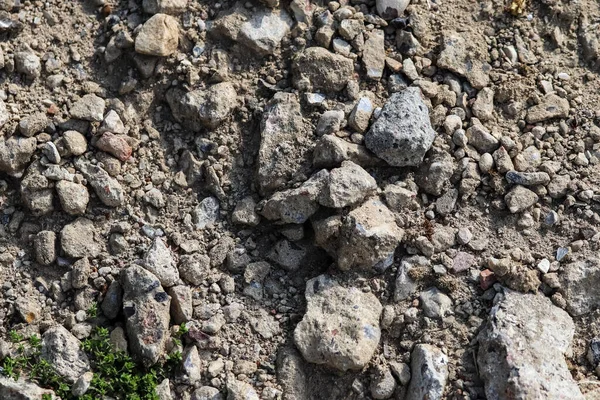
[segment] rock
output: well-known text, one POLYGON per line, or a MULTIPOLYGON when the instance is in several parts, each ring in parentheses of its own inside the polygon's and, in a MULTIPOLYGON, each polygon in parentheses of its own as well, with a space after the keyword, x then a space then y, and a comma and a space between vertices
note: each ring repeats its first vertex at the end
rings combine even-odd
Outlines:
POLYGON ((374 80, 380 80, 383 75, 385 64, 385 58, 386 54, 385 50, 384 31, 377 29, 375 29, 368 32, 365 42, 362 57, 362 61, 368 78, 374 80))
POLYGON ((195 345, 191 345, 185 350, 183 354, 183 358, 182 362, 183 366, 182 370, 183 376, 181 377, 184 383, 191 385, 193 385, 200 380, 201 376, 202 361, 199 356, 198 349, 195 345))
POLYGON ((124 270, 121 275, 121 282, 124 290, 123 311, 126 318, 126 328, 129 340, 129 344, 134 358, 148 366, 155 364, 163 353, 168 339, 170 298, 164 291, 157 277, 143 268, 134 265, 124 270))
POLYGON ((372 198, 350 212, 344 219, 342 224, 337 255, 338 267, 343 270, 347 270, 355 268, 362 269, 369 269, 373 268, 380 271, 384 270, 392 264, 395 250, 402 240, 404 232, 396 224, 394 215, 383 203, 376 198, 372 198))
POLYGON ((260 216, 255 212, 256 203, 252 197, 248 196, 237 203, 235 208, 232 214, 232 222, 236 224, 248 225, 249 226, 257 226, 260 222, 260 216))
POLYGON ((81 215, 85 213, 89 200, 89 194, 86 186, 77 183, 61 180, 55 185, 62 209, 67 213, 73 215, 81 215))
POLYGON ((383 400, 391 398, 393 394, 396 389, 397 385, 396 381, 389 368, 383 367, 377 369, 374 378, 372 378, 370 389, 371 395, 374 399, 379 400, 383 400))
POLYGON ((144 23, 135 40, 135 51, 140 54, 160 57, 169 56, 176 52, 179 44, 179 27, 176 19, 166 14, 156 14, 144 23))
POLYGON ((93 94, 87 94, 82 97, 73 104, 70 109, 70 113, 73 118, 93 122, 100 122, 104 119, 105 100, 93 94))
POLYGON ((41 165, 39 161, 36 161, 31 164, 20 184, 21 198, 33 216, 39 216, 48 214, 53 211, 53 190, 51 189, 49 180, 41 174, 41 165))
POLYGON ((313 166, 317 168, 324 167, 335 167, 341 165, 342 161, 349 160, 364 167, 375 166, 384 166, 385 162, 376 157, 367 150, 365 146, 354 144, 332 135, 327 135, 322 137, 315 147, 313 153, 313 166))
POLYGON ((412 256, 403 258, 398 269, 398 270, 395 282, 394 295, 394 301, 398 302, 409 298, 415 291, 417 287, 417 283, 411 278, 410 273, 411 270, 417 268, 425 268, 430 269, 431 267, 429 259, 421 256, 412 256))
POLYGON ((34 242, 35 257, 37 262, 42 265, 49 265, 53 263, 56 259, 56 234, 51 231, 41 231, 35 235, 34 242))
POLYGON ((379 326, 379 318, 382 310, 382 306, 373 294, 364 292, 355 288, 344 288, 331 278, 325 275, 308 280, 305 293, 307 304, 307 310, 302 320, 295 329, 294 334, 295 343, 305 359, 311 363, 322 364, 340 371, 353 370, 361 370, 370 360, 378 345, 381 334, 379 326))
POLYGON ((22 49, 14 54, 14 65, 17 72, 23 74, 27 80, 32 81, 36 79, 40 76, 41 72, 41 60, 35 53, 28 45, 24 45, 22 49))
POLYGON ((417 200, 417 192, 406 188, 396 184, 389 184, 384 189, 384 194, 387 205, 392 211, 403 212, 407 210, 416 210, 419 208, 419 204, 417 200))
POLYGON ((553 399, 565 398, 572 399, 584 399, 577 384, 572 377, 564 357, 569 350, 574 333, 574 323, 566 312, 553 305, 551 301, 543 295, 531 294, 521 294, 507 289, 497 295, 486 326, 478 335, 479 347, 477 361, 479 368, 479 373, 485 384, 485 391, 488 399, 522 398, 533 397, 553 399))
POLYGON ((87 142, 84 135, 76 131, 67 131, 63 133, 62 142, 67 153, 67 155, 79 156, 85 153, 87 149, 87 142))
POLYGON ((209 129, 213 129, 217 127, 230 116, 233 111, 238 105, 238 100, 237 93, 231 82, 223 82, 211 86, 204 90, 196 90, 189 92, 185 92, 178 88, 173 89, 167 92, 166 98, 172 112, 174 118, 186 128, 196 132, 202 129, 203 126, 209 129))
MULTIPOLYGON (((23 118, 19 121, 19 131, 23 136, 27 137, 31 137, 43 131, 48 125, 48 119, 45 113, 39 112, 30 115, 23 118)), ((3 122, 4 118, 0 116, 0 127, 5 124, 7 120, 3 122)), ((0 109, 3 107, 0 105, 0 109)), ((0 114, 2 114, 1 110, 0 114)))
POLYGON ((101 126, 98 131, 100 133, 109 132, 115 134, 125 134, 127 131, 118 113, 114 110, 110 110, 105 116, 101 126))
POLYGON ((404 12, 410 3, 410 0, 376 0, 376 5, 377 13, 383 18, 387 20, 391 20, 400 17, 404 12))
POLYGON ((430 318, 442 319, 451 313, 453 304, 451 299, 443 293, 439 291, 435 286, 422 292, 419 297, 425 315, 430 318))
POLYGON ((277 220, 286 223, 302 224, 308 220, 319 208, 318 199, 324 189, 329 182, 330 173, 326 170, 322 170, 316 173, 299 187, 295 189, 290 189, 275 193, 264 205, 261 214, 270 220, 277 220))
POLYGON ((426 193, 436 196, 441 196, 455 170, 455 166, 453 158, 446 152, 435 152, 422 163, 415 177, 415 181, 419 187, 426 193))
POLYGON ((361 97, 353 109, 348 119, 348 123, 351 128, 358 132, 363 132, 367 130, 369 126, 369 122, 373 111, 373 106, 371 100, 367 97, 361 97))
POLYGON ((101 253, 102 247, 96 238, 94 222, 86 218, 80 217, 73 222, 64 226, 60 234, 61 247, 66 256, 76 258, 88 257, 95 258, 101 253))
POLYGON ((33 383, 28 382, 23 379, 14 380, 12 377, 7 377, 0 375, 0 398, 7 400, 39 400, 50 395, 49 399, 55 397, 54 391, 47 389, 43 389, 33 383))
POLYGON ((431 345, 425 344, 417 344, 414 348, 411 355, 411 374, 412 376, 405 400, 419 400, 423 399, 434 400, 442 400, 444 391, 448 378, 448 356, 444 354, 441 350, 431 345))
POLYGON ((278 384, 279 383, 288 397, 291 399, 306 399, 310 398, 309 393, 309 388, 307 384, 307 374, 305 370, 306 363, 293 345, 289 346, 280 346, 278 350, 276 367, 278 384))
POLYGON ((252 386, 248 383, 240 381, 234 379, 227 382, 227 400, 260 400, 258 395, 252 386))
POLYGON ((124 137, 124 135, 116 135, 112 133, 108 132, 104 132, 100 138, 97 141, 95 145, 97 148, 108 153, 112 155, 121 161, 125 161, 131 157, 132 152, 132 148, 124 137))
POLYGON ((290 242, 284 239, 277 242, 273 247, 269 253, 268 256, 270 260, 276 263, 282 268, 287 271, 297 271, 303 263, 308 254, 306 246, 303 246, 299 244, 290 242))
POLYGON ((191 400, 224 400, 223 396, 218 389, 210 386, 202 386, 194 391, 191 396, 191 400))
POLYGON ((106 293, 103 301, 101 307, 103 314, 109 319, 115 319, 119 314, 123 304, 123 291, 120 283, 116 280, 110 284, 106 293))
POLYGON ((491 89, 486 87, 481 90, 478 94, 475 102, 473 103, 472 108, 473 115, 482 121, 487 121, 493 119, 494 102, 493 104, 494 96, 494 91, 491 89))
POLYGON ((473 37, 464 37, 467 35, 454 32, 449 32, 444 35, 442 49, 437 62, 437 66, 451 71, 465 77, 475 89, 482 89, 488 85, 490 80, 489 75, 491 67, 487 61, 489 57, 486 42, 482 34, 472 32, 468 33, 473 37))
POLYGON ((163 13, 166 14, 175 15, 183 13, 188 5, 188 0, 143 0, 142 4, 144 12, 151 14, 163 13))
POLYGON ((570 176, 566 174, 564 175, 560 175, 556 174, 551 180, 547 187, 548 193, 549 196, 554 199, 559 199, 564 197, 567 195, 569 186, 571 180, 570 176))
POLYGON ((31 298, 21 297, 15 301, 14 305, 18 315, 22 321, 28 324, 33 324, 40 321, 40 314, 41 308, 39 302, 31 298))
POLYGON ((290 181, 290 179, 302 169, 304 158, 309 146, 309 137, 307 128, 304 124, 299 102, 296 95, 291 93, 277 93, 267 105, 261 123, 261 140, 258 158, 258 182, 261 194, 265 194, 281 188, 290 181))
POLYGON ((540 104, 530 107, 527 111, 526 122, 532 124, 555 118, 566 118, 569 114, 569 101, 553 93, 552 93, 545 96, 540 104))
POLYGON ((387 100, 379 117, 365 136, 365 143, 368 149, 393 166, 418 166, 431 146, 435 137, 435 133, 430 122, 427 107, 423 102, 419 89, 412 87, 400 93, 395 93, 387 100))
POLYGON ((72 284, 73 288, 78 289, 84 288, 87 284, 91 271, 91 267, 89 262, 87 258, 83 258, 78 260, 73 264, 72 277, 72 284))
POLYGON ((172 320, 175 324, 181 324, 191 320, 193 311, 192 302, 192 291, 190 287, 183 285, 178 285, 167 289, 167 293, 171 296, 171 307, 170 309, 172 320))
MULTIPOLYGON (((0 128, 2 128, 10 119, 10 114, 7 109, 4 101, 0 99, 0 128)), ((28 135, 23 135, 26 136, 28 135)))
POLYGON ((600 259, 591 257, 583 260, 579 260, 565 265, 564 266, 560 275, 560 291, 567 303, 567 311, 574 316, 581 316, 589 313, 600 307, 600 293, 596 290, 598 282, 600 278, 600 259))
POLYGON ((160 237, 156 237, 150 249, 146 253, 144 257, 144 268, 145 268, 156 276, 164 287, 170 287, 176 284, 179 280, 179 273, 177 268, 175 259, 170 249, 160 237))
POLYGON ((590 23, 590 17, 584 13, 582 13, 579 24, 579 30, 578 35, 580 43, 581 43, 583 56, 586 62, 591 64, 597 70, 600 66, 600 34, 598 33, 597 24, 593 23, 590 23))
POLYGON ((18 173, 25 169, 36 149, 37 141, 35 138, 24 138, 12 136, 8 139, 0 138, 0 171, 12 174, 18 173))
POLYGON ((316 129, 316 134, 320 136, 333 134, 340 131, 346 124, 346 118, 343 110, 330 110, 323 113, 319 119, 316 129))
POLYGON ((194 210, 193 213, 193 221, 195 225, 197 230, 202 230, 208 227, 212 227, 215 223, 219 216, 219 212, 220 208, 218 199, 212 196, 204 198, 194 210))
POLYGON ((526 186, 547 185, 550 181, 550 176, 545 172, 528 172, 508 171, 505 176, 506 179, 509 183, 519 185, 526 186))
POLYGON ((399 381, 400 385, 405 386, 410 382, 411 376, 410 366, 405 363, 394 362, 390 362, 389 365, 391 371, 395 378, 399 381))
POLYGON ((289 32, 294 22, 285 10, 266 10, 264 9, 254 12, 249 20, 241 25, 238 36, 238 41, 257 53, 262 56, 274 53, 282 40, 289 32))
POLYGON ((73 383, 84 373, 90 369, 90 364, 87 356, 81 347, 81 343, 66 329, 62 326, 58 325, 50 328, 43 335, 40 357, 48 362, 59 375, 65 378, 68 382, 73 383))
POLYGON ((361 202, 377 189, 377 183, 373 177, 360 166, 351 161, 343 161, 341 167, 334 169, 329 173, 322 191, 318 199, 319 203, 325 207, 336 208, 342 208, 354 205, 361 202))
POLYGON ((123 203, 124 197, 124 192, 122 187, 118 181, 110 176, 104 169, 96 165, 94 165, 82 159, 78 159, 75 163, 76 168, 80 171, 92 187, 100 200, 106 205, 112 207, 118 207, 123 203))
POLYGON ((59 164, 61 161, 61 157, 56 146, 53 142, 47 142, 42 149, 43 154, 44 154, 50 163, 55 164, 59 164))
POLYGON ((466 134, 467 139, 469 144, 476 148, 480 153, 493 153, 500 145, 498 140, 492 135, 481 125, 476 124, 467 129, 466 134))
POLYGON ((79 377, 72 387, 71 392, 74 396, 79 397, 83 396, 87 391, 91 385, 91 382, 94 376, 93 372, 89 371, 79 377))
POLYGON ((321 47, 309 47, 297 56, 292 63, 292 68, 294 84, 299 90, 314 91, 322 90, 329 93, 339 92, 344 89, 349 79, 353 76, 354 68, 352 60, 343 56, 332 53, 321 47))
POLYGON ((539 198, 537 194, 530 190, 522 186, 515 186, 505 197, 505 201, 511 213, 518 213, 523 211, 527 209, 536 204, 539 198))

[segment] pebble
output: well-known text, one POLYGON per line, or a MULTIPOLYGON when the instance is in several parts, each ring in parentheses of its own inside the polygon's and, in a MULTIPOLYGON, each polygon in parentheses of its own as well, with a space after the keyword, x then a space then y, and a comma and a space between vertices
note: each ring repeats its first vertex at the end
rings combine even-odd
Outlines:
POLYGON ((156 14, 144 23, 135 40, 135 51, 140 54, 160 57, 169 56, 176 52, 179 44, 179 27, 176 19, 166 14, 156 14))

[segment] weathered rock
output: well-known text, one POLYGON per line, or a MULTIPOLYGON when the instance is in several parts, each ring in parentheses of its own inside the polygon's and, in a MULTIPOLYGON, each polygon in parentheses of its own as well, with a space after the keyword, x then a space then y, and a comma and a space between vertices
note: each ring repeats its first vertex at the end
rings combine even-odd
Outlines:
POLYGON ((483 36, 474 32, 470 32, 471 37, 466 37, 462 34, 454 32, 449 32, 444 35, 443 42, 443 46, 437 62, 438 67, 446 69, 465 77, 474 88, 478 89, 482 89, 488 85, 490 80, 489 75, 491 68, 488 62, 489 57, 486 42, 483 36))
POLYGON ((121 205, 124 199, 124 192, 120 183, 114 178, 109 175, 107 171, 100 167, 82 159, 78 159, 75 163, 75 165, 92 187, 100 200, 106 205, 112 207, 117 207, 121 205))
POLYGON ((467 139, 469 144, 476 148, 480 153, 493 153, 500 146, 498 140, 481 125, 476 124, 467 129, 466 134, 467 139))
POLYGON ((416 175, 415 180, 417 184, 424 192, 437 196, 441 196, 455 170, 455 166, 453 158, 446 152, 436 152, 430 156, 427 157, 419 169, 416 175))
POLYGON ((334 134, 339 131, 344 127, 346 123, 346 119, 345 114, 343 110, 330 110, 323 113, 319 119, 316 129, 316 134, 320 136, 334 134))
POLYGON ((386 57, 384 32, 381 30, 375 29, 368 32, 362 56, 362 61, 368 78, 374 80, 378 80, 382 77, 385 66, 385 55, 386 57))
POLYGON ((166 98, 172 112, 174 118, 186 128, 196 132, 205 127, 211 129, 218 127, 225 120, 230 117, 231 113, 238 105, 237 93, 233 85, 229 82, 223 82, 211 86, 204 90, 195 90, 187 93, 178 88, 173 89, 167 92, 166 98))
POLYGON ((382 306, 374 295, 355 288, 344 288, 331 278, 325 275, 321 275, 308 281, 306 287, 307 310, 302 320, 297 326, 294 332, 294 342, 306 360, 313 363, 326 365, 341 371, 352 370, 360 370, 368 363, 378 345, 381 333, 379 326, 379 318, 382 310, 382 306))
POLYGON ((191 396, 191 400, 224 400, 224 398, 220 391, 216 388, 209 386, 202 386, 194 391, 191 396))
POLYGON ((124 290, 123 311, 126 318, 126 327, 131 350, 135 358, 148 366, 155 364, 164 352, 168 337, 170 298, 163 289, 157 277, 150 272, 139 266, 132 266, 123 271, 121 278, 122 285, 124 290))
POLYGON ((22 73, 29 81, 32 81, 39 77, 41 73, 41 60, 36 54, 28 45, 24 45, 21 50, 17 51, 14 55, 14 62, 15 68, 18 73, 22 73))
POLYGON ((21 196, 24 203, 30 211, 33 216, 39 216, 48 214, 53 211, 53 190, 51 189, 49 180, 41 174, 42 171, 40 161, 34 161, 29 167, 20 184, 21 196))
POLYGON ((55 185, 61 206, 66 213, 73 215, 81 215, 85 213, 89 200, 89 194, 86 186, 77 183, 61 180, 55 185))
POLYGON ((397 18, 401 16, 410 3, 410 0, 377 0, 376 3, 377 13, 383 18, 389 20, 397 18))
POLYGON ((352 210, 344 220, 341 229, 338 251, 338 267, 343 270, 348 270, 354 268, 384 270, 392 264, 395 250, 402 240, 404 232, 396 224, 394 215, 380 200, 373 198, 368 200, 356 209, 352 210))
POLYGON ((234 379, 227 382, 227 400, 260 400, 260 398, 252 386, 248 383, 240 381, 234 379))
POLYGON ((341 55, 335 54, 321 47, 311 47, 306 49, 296 57, 292 64, 292 69, 294 77, 294 83, 297 88, 301 90, 313 91, 338 92, 344 89, 349 80, 353 75, 354 69, 352 60, 341 55))
POLYGON ((62 326, 58 325, 47 330, 42 337, 42 344, 40 357, 48 362, 58 374, 64 377, 68 382, 73 383, 84 373, 90 369, 89 359, 81 347, 79 340, 75 337, 66 329, 62 326))
POLYGON ((260 190, 263 194, 282 188, 292 177, 302 169, 305 154, 309 145, 308 131, 304 124, 299 102, 296 95, 289 93, 277 93, 268 104, 261 123, 261 142, 258 157, 258 182, 260 190))
POLYGON ((364 167, 375 166, 384 166, 385 162, 370 153, 365 146, 352 143, 332 135, 324 135, 316 145, 313 152, 313 167, 335 167, 340 165, 344 160, 349 160, 364 167))
MULTIPOLYGON (((0 128, 2 128, 10 119, 10 115, 4 101, 0 99, 0 128)), ((28 136, 26 135, 24 134, 24 136, 28 136)))
POLYGON ((190 287, 185 285, 178 285, 167 289, 167 293, 171 296, 171 316, 174 323, 179 325, 191 320, 193 311, 192 302, 192 291, 190 287))
POLYGON ((410 269, 422 267, 429 269, 431 267, 430 262, 428 258, 420 256, 412 256, 403 258, 397 273, 394 291, 394 300, 398 302, 409 298, 415 291, 417 287, 417 283, 410 277, 410 269))
POLYGON ((61 247, 66 256, 76 258, 88 257, 95 258, 102 252, 102 246, 96 238, 94 222, 86 218, 80 217, 73 222, 64 226, 60 234, 61 247))
MULTIPOLYGON (((19 131, 23 136, 27 137, 31 137, 43 131, 48 125, 48 119, 45 113, 39 112, 30 115, 23 118, 19 121, 19 131)), ((0 127, 3 125, 2 120, 3 120, 0 116, 0 127)), ((0 108, 2 107, 0 104, 0 108)))
POLYGON ((49 265, 55 261, 57 256, 56 251, 56 234, 51 231, 42 231, 37 233, 34 239, 34 246, 36 261, 43 265, 49 265))
POLYGON ((600 307, 600 294, 597 290, 597 286, 600 278, 600 260, 596 258, 588 258, 584 260, 580 260, 564 265, 562 272, 559 276, 561 285, 560 290, 567 304, 567 311, 574 316, 579 316, 587 314, 600 307))
POLYGON ((539 198, 537 194, 530 190, 522 186, 515 186, 505 197, 505 201, 511 213, 516 213, 521 212, 527 209, 532 206, 537 202, 539 198))
POLYGON ((240 224, 244 225, 255 226, 260 223, 260 216, 255 212, 256 203, 252 197, 248 196, 237 203, 235 208, 232 214, 232 222, 236 224, 240 224))
POLYGON ((374 110, 371 100, 367 97, 361 97, 353 109, 348 119, 348 123, 351 128, 358 132, 362 132, 366 131, 369 125, 369 122, 374 110))
POLYGON ((123 135, 116 135, 110 132, 104 132, 100 138, 96 142, 95 146, 99 149, 108 153, 112 155, 121 161, 125 161, 131 157, 132 152, 132 148, 123 135))
POLYGON ((443 293, 438 290, 440 289, 433 287, 421 292, 419 297, 425 315, 430 318, 436 318, 438 319, 443 318, 447 315, 452 312, 452 308, 453 304, 451 299, 443 293))
POLYGON ((527 111, 526 121, 531 124, 545 121, 549 119, 558 118, 564 118, 568 117, 569 109, 569 103, 567 99, 562 98, 555 94, 552 93, 545 96, 540 104, 530 107, 527 111))
POLYGON ((123 302, 123 290, 119 281, 115 280, 110 285, 106 293, 103 301, 101 305, 102 312, 107 318, 111 319, 115 319, 119 314, 122 308, 123 302))
POLYGON ((18 173, 24 169, 30 161, 36 149, 37 142, 35 138, 23 138, 13 136, 7 139, 0 137, 0 171, 12 174, 18 173))
POLYGON ((214 225, 217 220, 219 216, 219 212, 220 208, 218 199, 214 197, 210 196, 203 199, 193 211, 193 221, 196 227, 196 229, 201 230, 214 225))
POLYGON ((105 100, 93 94, 86 94, 74 103, 70 109, 70 113, 73 118, 89 121, 94 121, 99 122, 103 120, 105 107, 105 100))
POLYGON ((510 183, 524 186, 547 185, 550 181, 550 176, 545 172, 528 172, 508 171, 505 176, 506 180, 510 183))
POLYGON ((421 163, 425 154, 431 146, 435 137, 435 133, 430 122, 428 110, 421 97, 420 89, 412 87, 402 92, 393 94, 386 102, 380 116, 365 136, 365 143, 368 149, 393 166, 416 166, 421 163))
POLYGON ((397 184, 390 184, 384 187, 384 192, 385 200, 388 206, 392 211, 401 212, 408 210, 415 210, 419 208, 419 204, 417 198, 417 192, 401 186, 397 184))
POLYGON ((434 400, 439 400, 443 399, 444 390, 448 379, 448 356, 444 354, 441 350, 431 345, 425 344, 417 344, 414 348, 411 357, 411 366, 412 376, 405 400, 419 400, 423 399, 434 400))
POLYGON ((392 374, 389 368, 385 367, 379 367, 371 381, 370 391, 373 398, 377 400, 383 400, 391 398, 395 391, 397 387, 396 380, 392 374))
POLYGON ((164 287, 170 287, 176 284, 179 280, 179 274, 175 259, 170 249, 160 237, 157 237, 150 248, 145 255, 144 260, 144 267, 158 278, 164 287))
POLYGON ((69 155, 78 156, 84 154, 87 149, 87 142, 84 135, 76 131, 67 131, 63 133, 62 142, 66 151, 64 155, 66 156, 69 155))
POLYGON ((173 15, 179 14, 185 11, 188 4, 188 0, 143 0, 142 7, 143 5, 144 12, 151 14, 163 13, 173 15))
POLYGON ((278 47, 281 41, 289 32, 294 22, 285 10, 260 10, 253 13, 250 19, 241 25, 238 36, 238 41, 261 55, 273 54, 278 47))
POLYGON ((53 391, 48 389, 43 389, 33 383, 28 382, 23 379, 15 380, 11 377, 7 377, 0 375, 0 397, 4 400, 39 400, 44 398, 44 396, 51 396, 52 399, 55 395, 53 391))
POLYGON ((334 208, 342 208, 359 203, 372 194, 377 188, 377 183, 373 177, 360 166, 351 161, 343 161, 341 167, 334 169, 329 173, 322 191, 318 199, 319 203, 324 206, 334 208))
POLYGON ((156 14, 144 23, 137 36, 135 42, 135 51, 138 53, 151 56, 169 56, 177 51, 179 40, 179 27, 176 19, 166 14, 156 14))
POLYGON ((597 23, 592 20, 590 24, 590 17, 586 13, 582 13, 579 23, 579 29, 578 36, 581 44, 583 56, 586 62, 590 63, 596 69, 600 68, 600 36, 597 23))
POLYGON ((309 398, 309 389, 307 383, 307 372, 305 367, 306 363, 299 352, 292 346, 280 346, 277 355, 277 378, 278 382, 282 387, 287 396, 291 399, 305 399, 309 398))
POLYGON ((541 398, 554 399, 584 399, 577 384, 573 379, 564 358, 570 346, 574 333, 574 323, 566 312, 553 305, 549 299, 540 294, 524 294, 506 290, 497 295, 486 326, 478 336, 479 348, 477 361, 481 377, 484 381, 487 399, 541 398))

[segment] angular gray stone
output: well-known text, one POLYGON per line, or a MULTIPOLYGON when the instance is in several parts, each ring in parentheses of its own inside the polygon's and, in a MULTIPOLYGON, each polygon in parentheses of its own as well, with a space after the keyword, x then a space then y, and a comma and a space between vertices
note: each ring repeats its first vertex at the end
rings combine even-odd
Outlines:
POLYGON ((537 202, 539 198, 537 194, 530 190, 522 186, 515 186, 505 197, 505 201, 507 205, 510 212, 515 213, 521 212, 526 210, 532 206, 537 202))
POLYGON ((412 256, 403 258, 398 269, 395 282, 394 295, 394 301, 398 302, 409 298, 417 290, 417 283, 410 277, 409 272, 412 268, 424 267, 429 269, 432 267, 428 258, 421 256, 412 256))
POLYGON ((74 118, 87 121, 98 122, 102 121, 104 117, 105 104, 105 100, 93 94, 87 94, 75 102, 70 109, 70 115, 74 118))
POLYGON ((224 397, 218 389, 211 386, 202 386, 194 391, 191 396, 191 400, 224 400, 224 397))
POLYGON ((193 311, 192 302, 192 291, 190 287, 185 285, 177 285, 179 286, 174 286, 167 289, 167 293, 171 296, 171 307, 170 309, 172 320, 177 325, 184 323, 191 320, 193 311))
MULTIPOLYGON (((0 99, 0 128, 2 128, 10 119, 10 115, 4 101, 0 99)), ((24 134, 24 136, 28 136, 26 135, 24 134)))
POLYGON ((65 212, 72 215, 81 215, 85 213, 89 200, 89 195, 87 187, 78 183, 61 180, 56 184, 56 188, 60 203, 65 212))
POLYGON ((20 172, 25 169, 36 149, 37 141, 35 138, 24 138, 13 136, 5 140, 5 137, 0 138, 0 172, 5 172, 11 174, 20 172))
POLYGON ((488 62, 489 56, 485 39, 481 34, 474 32, 465 33, 449 32, 444 35, 442 49, 437 62, 437 66, 451 71, 465 77, 474 88, 478 89, 482 89, 488 85, 490 80, 489 75, 491 68, 488 62))
POLYGON ((332 208, 342 208, 360 203, 377 189, 377 183, 373 177, 359 165, 351 161, 343 161, 341 167, 333 169, 329 174, 318 200, 321 205, 332 208))
MULTIPOLYGON (((21 119, 19 122, 19 131, 23 136, 27 137, 31 137, 43 131, 48 125, 49 121, 45 113, 40 112, 34 113, 21 119)), ((3 125, 1 116, 0 118, 0 127, 3 125)), ((0 110, 2 107, 0 104, 0 110)), ((2 114, 1 110, 0 114, 2 114)))
POLYGON ((379 323, 382 307, 378 299, 371 293, 366 293, 356 288, 344 288, 329 276, 322 275, 307 281, 305 296, 307 303, 306 313, 294 332, 294 341, 304 358, 311 363, 322 364, 340 371, 353 370, 361 370, 370 360, 378 345, 381 334, 379 323))
POLYGON ((296 88, 302 90, 313 91, 338 92, 344 89, 349 80, 353 76, 354 70, 354 66, 352 60, 341 55, 335 54, 321 47, 309 47, 297 56, 292 63, 293 78, 296 88))
POLYGON ((144 12, 151 14, 163 13, 173 15, 179 14, 185 11, 188 4, 188 0, 143 0, 142 4, 144 12))
POLYGON ((55 396, 54 391, 47 389, 43 389, 35 384, 24 380, 23 377, 15 381, 13 378, 0 375, 0 398, 4 400, 39 400, 48 395, 54 398, 55 396))
POLYGON ((118 315, 122 307, 123 303, 123 290, 119 281, 115 280, 110 285, 106 293, 103 301, 101 307, 103 314, 109 319, 115 319, 118 315))
POLYGON ((596 258, 588 258, 584 260, 580 260, 564 265, 562 271, 559 275, 560 281, 560 290, 567 304, 567 311, 574 316, 579 316, 587 314, 600 307, 600 293, 597 289, 600 282, 600 259, 596 258))
POLYGON ((323 113, 319 119, 316 129, 316 133, 320 136, 334 134, 339 131, 344 127, 346 123, 346 118, 343 110, 330 110, 323 113))
POLYGON ((232 379, 227 382, 227 400, 260 400, 260 398, 253 387, 248 383, 232 379))
POLYGON ((43 334, 42 341, 42 345, 40 357, 50 363, 56 373, 64 377, 68 382, 73 383, 84 373, 90 369, 90 364, 87 356, 81 347, 80 341, 62 326, 58 325, 49 329, 43 334))
POLYGON ((146 253, 144 257, 144 268, 145 268, 156 276, 164 287, 170 287, 176 284, 179 280, 179 272, 173 254, 162 238, 157 237, 150 248, 146 253))
POLYGON ((76 258, 88 257, 95 258, 102 252, 102 246, 96 237, 94 222, 86 218, 81 217, 69 224, 64 226, 60 234, 61 247, 66 256, 76 258))
POLYGON ((177 19, 165 14, 156 14, 144 23, 135 40, 135 50, 137 53, 151 56, 169 56, 177 51, 179 40, 179 28, 177 19))
POLYGON ((372 115, 374 110, 373 105, 371 101, 368 97, 361 97, 356 104, 349 116, 348 121, 349 126, 356 131, 361 133, 367 130, 372 115))
POLYGON ((531 107, 527 111, 526 121, 531 124, 541 122, 555 118, 566 118, 569 114, 569 101, 553 93, 552 93, 545 96, 541 103, 531 107))
POLYGON ((80 158, 75 163, 76 168, 80 171, 94 190, 99 199, 106 205, 112 207, 118 207, 124 202, 124 192, 120 183, 114 178, 109 175, 107 171, 100 167, 80 158))
POLYGON ((313 166, 318 168, 327 167, 335 167, 341 165, 342 161, 349 160, 364 167, 379 166, 384 166, 385 162, 373 155, 365 146, 352 143, 333 135, 324 135, 317 143, 313 152, 313 166))
POLYGON ((494 136, 489 133, 487 129, 481 125, 475 124, 467 129, 466 134, 467 139, 468 137, 468 143, 477 149, 481 153, 493 153, 500 145, 498 140, 494 136))
POLYGON ((293 24, 293 21, 287 12, 283 10, 273 10, 263 9, 253 13, 250 19, 241 26, 238 36, 238 41, 256 52, 261 56, 271 54, 278 48, 281 41, 289 32, 293 24))
POLYGON ((422 292, 419 297, 424 314, 430 318, 443 319, 447 315, 452 312, 452 308, 453 304, 451 299, 434 286, 422 292))
POLYGON ((410 3, 410 0, 376 0, 376 6, 377 12, 383 19, 389 20, 397 18, 401 16, 410 3))
POLYGON ((365 143, 368 149, 392 166, 418 166, 431 146, 435 137, 435 133, 430 122, 428 109, 422 99, 420 90, 414 86, 399 93, 395 93, 387 100, 379 117, 365 136, 365 143))
POLYGON ((442 400, 445 388, 448 378, 448 356, 436 347, 426 344, 417 344, 414 348, 411 357, 411 379, 405 400, 420 400, 424 399, 433 400, 442 400))
POLYGON ((497 295, 486 326, 478 335, 479 347, 477 360, 480 376, 484 380, 486 396, 489 400, 538 398, 543 399, 567 399, 580 400, 584 398, 572 377, 564 357, 569 350, 575 329, 573 321, 566 312, 553 305, 551 300, 540 294, 524 294, 511 291, 507 289, 497 295))
POLYGON ((368 32, 367 35, 362 56, 362 60, 368 79, 377 80, 381 79, 384 71, 386 54, 385 49, 385 40, 384 31, 377 29, 375 29, 368 32))
POLYGON ((18 73, 22 73, 28 80, 32 81, 39 77, 41 73, 41 60, 35 53, 28 45, 24 45, 22 49, 14 54, 14 62, 15 68, 18 73))
POLYGON ((198 205, 193 212, 193 218, 196 229, 200 230, 204 229, 208 227, 212 227, 217 220, 219 215, 219 202, 217 198, 211 196, 203 199, 198 205))
POLYGON ((170 301, 170 297, 163 289, 157 277, 150 272, 139 266, 131 266, 121 273, 121 282, 124 290, 123 307, 123 312, 126 318, 126 327, 130 348, 135 359, 147 366, 155 364, 164 352, 168 338, 170 301))
POLYGON ((55 261, 57 256, 56 251, 56 234, 52 231, 41 231, 35 235, 34 242, 34 248, 36 261, 42 265, 49 265, 55 261))

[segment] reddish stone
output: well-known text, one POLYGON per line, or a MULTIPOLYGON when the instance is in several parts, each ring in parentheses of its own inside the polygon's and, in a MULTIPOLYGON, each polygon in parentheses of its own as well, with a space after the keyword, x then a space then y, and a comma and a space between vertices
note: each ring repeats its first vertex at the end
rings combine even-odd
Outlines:
POLYGON ((131 156, 132 152, 132 148, 124 138, 119 135, 115 135, 109 132, 105 132, 98 140, 96 143, 97 148, 110 154, 117 158, 121 161, 125 161, 131 156))
POLYGON ((453 264, 452 271, 455 273, 459 273, 464 271, 470 268, 475 262, 475 257, 468 253, 459 251, 456 255, 453 260, 453 264))
POLYGON ((480 272, 480 286, 483 290, 487 290, 488 289, 496 282, 496 278, 494 273, 491 270, 487 269, 480 272))

